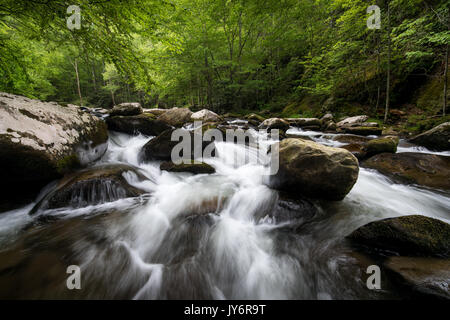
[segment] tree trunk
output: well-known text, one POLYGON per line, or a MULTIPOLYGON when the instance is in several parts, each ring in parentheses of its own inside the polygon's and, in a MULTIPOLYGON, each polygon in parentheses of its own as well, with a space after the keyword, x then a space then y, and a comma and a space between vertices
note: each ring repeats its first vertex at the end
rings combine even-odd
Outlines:
POLYGON ((444 77, 444 81, 443 100, 443 116, 447 115, 446 114, 447 100, 447 87, 448 69, 448 55, 449 47, 447 43, 446 48, 445 62, 444 77))
POLYGON ((388 53, 387 70, 387 74, 386 95, 386 101, 384 119, 384 123, 388 122, 387 121, 389 111, 390 95, 390 73, 391 53, 391 41, 390 34, 391 30, 390 19, 390 6, 388 1, 387 8, 387 16, 388 24, 387 28, 388 42, 388 53))
POLYGON ((83 106, 81 91, 80 87, 80 83, 78 69, 77 61, 75 58, 73 65, 75 70, 76 76, 77 85, 78 93, 80 101, 80 106, 83 106))

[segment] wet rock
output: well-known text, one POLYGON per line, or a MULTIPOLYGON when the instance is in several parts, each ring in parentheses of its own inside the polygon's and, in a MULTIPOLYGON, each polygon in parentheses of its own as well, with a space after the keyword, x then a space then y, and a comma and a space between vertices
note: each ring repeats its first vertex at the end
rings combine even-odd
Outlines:
POLYGON ((189 122, 191 122, 191 117, 193 113, 188 109, 186 108, 171 108, 173 109, 169 109, 164 113, 157 118, 159 120, 166 123, 167 124, 176 127, 181 127, 185 124, 189 122))
POLYGON ((195 174, 211 174, 215 173, 215 168, 210 165, 206 163, 202 162, 198 163, 193 162, 189 163, 175 164, 171 161, 167 161, 160 164, 160 170, 162 170, 172 172, 187 172, 195 174))
POLYGON ((277 129, 285 131, 289 129, 289 123, 283 119, 277 118, 271 118, 263 121, 259 126, 259 128, 264 129, 270 130, 273 129, 277 129))
POLYGON ((288 118, 286 119, 285 119, 290 125, 298 127, 317 127, 320 129, 321 125, 322 127, 322 122, 320 119, 316 118, 288 118))
MULTIPOLYGON (((181 152, 181 157, 184 159, 189 159, 194 160, 195 153, 194 146, 194 140, 201 140, 200 147, 201 155, 205 149, 209 145, 214 142, 207 141, 203 141, 202 140, 200 135, 195 131, 190 131, 183 129, 170 129, 165 131, 145 144, 142 149, 139 156, 141 161, 164 160, 171 160, 171 154, 174 147, 179 144, 181 140, 171 141, 172 133, 176 130, 183 130, 190 139, 190 154, 186 154, 186 155, 181 152)), ((214 151, 212 155, 214 156, 214 151)))
POLYGON ((351 190, 357 179, 359 170, 358 161, 351 153, 346 150, 326 146, 313 142, 300 139, 289 138, 284 140, 279 143, 279 168, 278 173, 270 177, 269 185, 276 189, 284 190, 315 198, 320 198, 332 200, 342 200, 346 195, 351 190))
POLYGON ((409 142, 420 145, 432 150, 441 151, 450 150, 450 122, 446 122, 413 138, 409 142))
POLYGON ((400 183, 412 184, 416 184, 444 190, 450 190, 450 157, 420 153, 411 153, 384 153, 376 155, 364 161, 363 166, 368 168, 375 169, 400 183))
POLYGON ((343 120, 337 123, 337 126, 340 127, 357 124, 360 124, 366 122, 369 117, 366 115, 362 115, 358 116, 355 116, 346 118, 343 120))
POLYGON ((411 215, 392 218, 390 218, 372 222, 361 227, 351 233, 347 238, 356 244, 365 246, 370 250, 382 250, 397 253, 401 255, 422 256, 435 256, 448 257, 450 253, 450 225, 440 220, 419 215, 411 215))
POLYGON ((367 154, 367 158, 381 153, 395 153, 397 152, 398 138, 394 137, 385 137, 383 138, 373 139, 367 142, 365 146, 365 150, 367 154))
POLYGON ((450 259, 423 258, 417 257, 391 257, 384 263, 384 267, 386 268, 396 275, 400 282, 419 294, 435 298, 450 299, 450 259))
POLYGON ((124 177, 124 173, 130 173, 135 175, 140 180, 147 179, 133 167, 126 165, 103 165, 105 166, 94 167, 64 176, 58 183, 55 189, 49 193, 31 210, 30 214, 36 213, 38 210, 42 210, 66 207, 72 207, 77 208, 114 201, 122 198, 135 197, 144 193, 144 191, 130 185, 124 177))
POLYGON ((130 116, 142 114, 143 110, 141 106, 140 103, 134 102, 136 103, 124 103, 114 106, 111 112, 110 111, 110 116, 130 116))
POLYGON ((136 116, 115 116, 107 118, 106 121, 109 130, 111 130, 131 134, 141 133, 145 135, 156 136, 167 130, 171 128, 167 123, 157 120, 155 116, 151 114, 141 114, 136 116))
POLYGON ((222 119, 220 116, 210 110, 204 109, 203 110, 196 112, 191 115, 191 120, 194 121, 214 122, 218 122, 222 120, 222 119))
POLYGON ((360 160, 364 159, 367 155, 366 148, 364 144, 353 143, 340 147, 351 152, 354 156, 360 160))
POLYGON ((75 106, 61 106, 54 102, 50 103, 5 93, 0 93, 0 165, 3 171, 1 185, 3 191, 0 196, 0 211, 7 210, 23 203, 30 202, 37 194, 41 188, 49 182, 60 177, 65 173, 82 166, 101 157, 106 152, 108 135, 105 123, 98 118, 86 112, 75 106))

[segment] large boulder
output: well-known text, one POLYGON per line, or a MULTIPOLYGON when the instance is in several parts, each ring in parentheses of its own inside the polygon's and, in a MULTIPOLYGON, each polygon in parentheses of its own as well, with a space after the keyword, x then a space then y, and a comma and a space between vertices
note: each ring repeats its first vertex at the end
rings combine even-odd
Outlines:
POLYGON ((369 117, 366 115, 361 115, 359 116, 355 116, 346 118, 343 120, 337 123, 337 126, 340 127, 352 125, 359 124, 363 123, 367 121, 369 117))
POLYGON ((62 106, 53 102, 44 102, 6 93, 0 93, 0 166, 3 172, 1 182, 0 211, 10 209, 21 203, 28 202, 33 199, 39 190, 50 181, 60 177, 65 173, 95 160, 102 156, 106 150, 108 135, 105 123, 96 117, 75 106, 62 106))
POLYGON ((422 185, 437 189, 450 190, 450 157, 421 153, 411 153, 384 153, 376 155, 364 161, 363 165, 368 168, 375 169, 381 173, 401 183, 422 185))
POLYGON ((180 127, 184 125, 186 123, 191 122, 191 117, 193 113, 188 109, 186 108, 173 108, 168 110, 157 118, 159 120, 166 123, 167 124, 176 127, 180 127))
POLYGON ((450 259, 443 259, 416 257, 391 257, 382 265, 394 274, 397 280, 418 295, 423 295, 427 297, 446 299, 450 299, 450 259))
POLYGON ((135 134, 139 132, 145 135, 156 136, 160 134, 166 130, 172 128, 167 124, 157 119, 154 115, 150 114, 142 114, 135 116, 116 116, 107 118, 106 121, 109 130, 117 131, 129 134, 135 134))
POLYGON ((439 151, 450 150, 450 122, 446 122, 439 125, 430 130, 427 131, 411 139, 410 138, 410 142, 423 146, 429 149, 439 151))
POLYGON ((361 227, 351 233, 347 237, 352 243, 363 246, 371 250, 382 250, 396 253, 401 255, 420 256, 435 256, 448 257, 450 253, 450 225, 440 220, 420 215, 411 215, 393 218, 389 218, 372 222, 361 227))
POLYGON ((195 174, 211 174, 215 173, 215 168, 210 165, 204 162, 196 163, 193 161, 190 163, 174 164, 174 163, 170 161, 165 161, 167 162, 162 162, 160 166, 160 170, 162 170, 172 172, 187 172, 195 174))
MULTIPOLYGON (((195 151, 194 147, 194 141, 201 138, 200 134, 196 130, 190 131, 183 129, 170 129, 165 131, 158 136, 152 139, 144 145, 140 153, 140 161, 165 160, 171 160, 171 154, 174 147, 179 144, 181 140, 179 141, 172 141, 172 133, 176 130, 183 130, 186 134, 190 136, 190 147, 189 154, 187 155, 182 154, 183 159, 188 159, 194 160, 195 151)), ((202 141, 201 148, 202 153, 208 145, 215 142, 210 142, 199 140, 202 141)))
POLYGON ((273 129, 278 129, 284 131, 288 130, 290 125, 289 124, 286 120, 278 118, 271 118, 263 121, 259 126, 259 128, 264 129, 270 130, 273 129))
POLYGON ((142 114, 143 110, 141 106, 140 103, 134 102, 136 103, 124 103, 114 106, 111 112, 110 111, 110 116, 130 116, 142 114))
POLYGON ((390 136, 386 137, 369 140, 365 145, 366 156, 369 157, 382 153, 396 153, 399 140, 398 137, 395 137, 390 136))
POLYGON ((333 200, 341 200, 350 192, 358 177, 359 168, 358 161, 351 153, 346 150, 325 146, 314 142, 301 139, 289 138, 279 142, 279 169, 277 173, 271 176, 269 184, 276 189, 285 190, 289 192, 311 197, 333 200))
POLYGON ((223 120, 222 119, 220 116, 210 110, 204 109, 203 110, 196 112, 191 115, 191 120, 194 121, 214 122, 218 122, 223 120))
POLYGON ((31 210, 30 214, 33 214, 40 210, 68 207, 78 208, 103 203, 114 201, 123 198, 136 197, 146 192, 130 185, 123 175, 127 173, 132 173, 140 180, 147 179, 133 167, 126 165, 103 165, 105 166, 94 167, 64 176, 58 183, 56 187, 50 192, 31 210))

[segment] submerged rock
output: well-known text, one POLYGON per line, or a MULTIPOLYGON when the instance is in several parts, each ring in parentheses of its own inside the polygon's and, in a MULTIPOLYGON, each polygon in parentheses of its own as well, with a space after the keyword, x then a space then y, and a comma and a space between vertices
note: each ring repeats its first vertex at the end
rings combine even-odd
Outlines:
POLYGON ((421 257, 391 257, 384 263, 384 267, 393 272, 400 282, 418 294, 436 298, 450 299, 450 259, 423 258, 421 257))
POLYGON ((49 182, 62 176, 63 174, 97 159, 106 152, 108 135, 105 123, 98 118, 86 112, 75 106, 61 106, 54 102, 44 102, 6 93, 0 93, 0 156, 0 165, 3 171, 1 185, 3 191, 0 196, 0 211, 14 207, 14 203, 18 204, 31 201, 37 194, 41 188, 49 182))
POLYGON ((157 118, 160 121, 164 122, 169 125, 172 126, 177 127, 181 127, 186 123, 191 122, 191 117, 193 113, 188 109, 186 108, 171 108, 173 109, 169 109, 157 118))
POLYGON ((420 215, 411 215, 374 221, 359 228, 346 237, 354 243, 365 246, 372 250, 381 250, 390 251, 401 255, 424 256, 442 256, 447 257, 450 253, 450 225, 440 220, 420 215))
MULTIPOLYGON (((171 141, 172 134, 176 129, 170 129, 165 131, 158 136, 152 139, 144 145, 140 153, 140 157, 141 161, 162 160, 171 160, 171 154, 174 147, 180 143, 181 139, 176 141, 171 141)), ((186 154, 181 153, 182 159, 188 159, 194 160, 195 153, 194 146, 194 140, 199 139, 200 143, 201 154, 207 146, 215 142, 205 141, 201 141, 202 137, 197 133, 193 131, 189 131, 184 129, 177 129, 182 130, 190 137, 190 143, 189 154, 185 155, 186 154)))
POLYGON ((358 177, 359 168, 358 161, 351 153, 346 150, 325 146, 311 141, 307 141, 302 139, 289 138, 279 142, 279 169, 277 173, 270 177, 269 185, 274 188, 305 196, 334 200, 341 200, 350 192, 358 177))
POLYGON ((135 102, 137 103, 124 103, 114 106, 111 112, 110 111, 110 116, 130 116, 142 114, 143 110, 140 104, 140 103, 135 102))
POLYGON ((175 164, 171 161, 167 161, 160 164, 160 170, 163 170, 171 172, 187 172, 195 174, 211 174, 215 173, 215 168, 210 165, 204 162, 198 163, 193 162, 185 164, 186 163, 179 164, 175 164))
POLYGON ((117 200, 123 198, 139 196, 145 192, 130 185, 124 177, 124 173, 132 173, 140 180, 145 180, 145 177, 134 168, 127 165, 105 165, 87 169, 71 174, 67 175, 59 181, 55 189, 48 194, 31 210, 30 215, 40 210, 51 209, 65 207, 71 207, 78 208, 117 200))
POLYGON ((376 155, 368 159, 363 162, 364 167, 374 169, 398 182, 402 183, 423 185, 428 187, 446 190, 450 190, 450 157, 430 154, 418 153, 409 153, 384 153, 376 155))
POLYGON ((441 151, 450 150, 450 122, 446 122, 439 125, 409 140, 411 141, 409 142, 420 145, 432 150, 441 151))
POLYGON ((156 136, 160 134, 166 130, 172 128, 167 123, 157 120, 155 116, 150 114, 141 114, 136 116, 116 116, 107 118, 106 122, 108 126, 108 129, 129 134, 135 134, 139 132, 145 135, 156 136))

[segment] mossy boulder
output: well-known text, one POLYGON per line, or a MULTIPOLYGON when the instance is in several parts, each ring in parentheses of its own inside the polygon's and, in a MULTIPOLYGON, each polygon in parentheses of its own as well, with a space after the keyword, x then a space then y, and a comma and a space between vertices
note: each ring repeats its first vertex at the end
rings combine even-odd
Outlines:
POLYGON ((299 196, 304 196, 332 200, 341 200, 350 192, 358 177, 359 168, 357 159, 347 150, 325 146, 314 142, 301 139, 291 138, 283 139, 279 144, 279 169, 277 173, 270 176, 269 185, 273 188, 286 191, 299 196))
POLYGON ((349 134, 359 135, 366 136, 373 135, 377 135, 377 136, 382 134, 382 128, 376 127, 359 126, 356 126, 352 127, 344 127, 338 128, 342 131, 349 134))
POLYGON ((385 138, 380 138, 369 140, 365 145, 366 156, 369 157, 381 153, 396 153, 397 151, 398 142, 398 138, 392 137, 383 137, 385 138))
POLYGON ((361 227, 351 233, 347 238, 354 244, 361 245, 369 250, 384 250, 395 254, 417 256, 435 256, 448 257, 450 253, 450 225, 440 220, 420 215, 405 216, 385 219, 372 222, 361 227))
POLYGON ((429 149, 434 150, 441 151, 450 150, 450 122, 445 122, 430 130, 418 135, 410 140, 411 143, 417 144, 425 147, 429 149))
POLYGON ((60 177, 64 174, 87 164, 100 158, 106 152, 108 135, 107 128, 103 121, 73 105, 63 106, 53 102, 44 102, 6 93, 0 93, 0 157, 0 165, 4 173, 2 177, 1 186, 3 191, 0 196, 0 211, 10 209, 34 199, 41 188, 49 182, 60 177))
POLYGON ((285 119, 290 125, 298 127, 307 127, 320 128, 322 125, 322 120, 321 120, 317 118, 287 118, 285 119))
POLYGON ((198 163, 194 162, 193 161, 189 163, 175 164, 171 161, 167 161, 160 164, 160 170, 162 170, 172 172, 187 172, 195 174, 211 174, 215 173, 215 168, 210 165, 206 163, 202 162, 198 163))
POLYGON ((167 123, 157 120, 155 115, 151 114, 144 114, 146 113, 135 116, 116 116, 105 119, 109 129, 110 130, 131 134, 141 133, 145 135, 156 136, 167 130, 171 128, 167 123))
POLYGON ((123 198, 139 196, 145 192, 130 185, 124 177, 124 173, 130 173, 135 175, 138 180, 145 180, 146 178, 133 167, 126 165, 105 165, 87 169, 66 175, 60 180, 55 188, 51 191, 31 210, 30 214, 33 214, 40 210, 68 207, 78 208, 117 200, 123 198))
POLYGON ((400 183, 412 184, 416 184, 444 190, 450 190, 450 157, 421 153, 411 153, 384 153, 376 155, 364 161, 362 166, 369 168, 374 169, 400 183))

